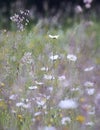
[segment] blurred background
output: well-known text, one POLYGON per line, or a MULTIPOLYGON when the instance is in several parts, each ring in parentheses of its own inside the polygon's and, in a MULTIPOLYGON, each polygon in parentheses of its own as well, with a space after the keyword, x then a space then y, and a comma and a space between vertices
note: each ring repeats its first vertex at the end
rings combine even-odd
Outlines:
POLYGON ((11 21, 10 17, 16 13, 17 13, 21 10, 29 10, 29 18, 32 24, 37 22, 40 19, 49 19, 53 18, 53 19, 52 23, 53 21, 56 25, 57 22, 62 23, 65 21, 70 24, 73 20, 75 17, 76 19, 76 13, 82 12, 82 16, 84 13, 84 17, 88 19, 88 18, 92 17, 93 19, 95 16, 95 20, 100 18, 100 0, 1 0, 0 3, 0 28, 9 28, 10 30, 11 26, 12 28, 11 21), (76 10, 77 9, 79 10, 76 10))

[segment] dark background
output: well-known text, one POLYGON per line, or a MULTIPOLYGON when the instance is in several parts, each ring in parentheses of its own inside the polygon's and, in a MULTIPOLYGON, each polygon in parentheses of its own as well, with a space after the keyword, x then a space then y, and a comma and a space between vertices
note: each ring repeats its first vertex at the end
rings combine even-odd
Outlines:
MULTIPOLYGON (((62 12, 62 14, 67 13, 68 16, 73 17, 75 10, 75 6, 77 5, 81 5, 81 7, 86 11, 84 11, 86 14, 89 9, 85 9, 85 4, 84 6, 83 0, 0 0, 0 16, 1 22, 5 24, 5 23, 9 23, 10 21, 10 16, 15 15, 13 14, 19 11, 19 10, 23 10, 27 9, 32 13, 30 14, 32 19, 37 18, 44 17, 55 16, 58 12, 62 12)), ((100 14, 100 0, 93 0, 93 1, 91 5, 91 10, 95 11, 95 14, 98 15, 100 14)))

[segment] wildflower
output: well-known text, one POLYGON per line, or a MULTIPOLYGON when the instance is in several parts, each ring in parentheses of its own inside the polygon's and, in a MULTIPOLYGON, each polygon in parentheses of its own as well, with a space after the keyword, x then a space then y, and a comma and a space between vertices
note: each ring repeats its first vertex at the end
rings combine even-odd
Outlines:
POLYGON ((76 91, 80 91, 80 88, 78 87, 76 88, 72 88, 71 91, 75 92, 76 91))
POLYGON ((29 23, 29 19, 28 21, 27 17, 29 14, 29 10, 24 10, 26 11, 19 10, 21 11, 17 14, 14 14, 14 15, 10 17, 10 20, 15 23, 16 23, 17 27, 20 31, 23 31, 25 26, 29 23))
POLYGON ((67 57, 67 59, 75 62, 77 59, 77 57, 76 56, 72 54, 68 54, 67 57))
POLYGON ((45 67, 43 67, 42 66, 41 71, 48 71, 49 70, 47 66, 47 68, 45 67))
POLYGON ((38 85, 43 85, 45 83, 36 81, 34 82, 38 85))
POLYGON ((14 94, 10 96, 9 99, 12 100, 16 100, 17 96, 18 95, 14 94))
POLYGON ((0 84, 1 87, 4 87, 5 85, 2 81, 0 84))
POLYGON ((60 101, 59 105, 58 106, 63 109, 73 109, 77 108, 78 105, 77 102, 72 99, 68 99, 60 101))
POLYGON ((55 77, 51 75, 46 75, 45 73, 44 78, 44 79, 51 80, 53 79, 54 81, 55 77))
POLYGON ((71 121, 70 117, 63 117, 61 121, 62 125, 66 125, 66 123, 70 123, 71 121))
POLYGON ((86 3, 85 6, 87 9, 91 8, 91 4, 90 3, 86 3))
POLYGON ((93 0, 83 0, 84 3, 92 3, 93 0))
POLYGON ((21 122, 23 122, 23 117, 20 113, 19 115, 17 115, 18 120, 21 122))
POLYGON ((82 13, 83 11, 82 7, 79 5, 77 5, 75 9, 76 11, 76 13, 82 13))
POLYGON ((91 107, 89 111, 88 112, 89 115, 95 115, 95 107, 91 107))
POLYGON ((53 61, 56 60, 60 58, 59 55, 53 55, 51 57, 50 55, 50 59, 53 61))
POLYGON ((48 36, 52 39, 58 39, 59 35, 50 35, 48 36))
POLYGON ((48 90, 51 92, 53 91, 53 87, 51 86, 47 88, 49 89, 48 90))
POLYGON ((84 84, 84 86, 89 87, 93 87, 94 83, 89 81, 86 81, 84 84))
POLYGON ((80 102, 83 103, 87 100, 83 97, 81 99, 80 97, 80 102))
POLYGON ((58 79, 59 80, 61 81, 66 79, 67 78, 63 75, 61 76, 59 76, 58 79))
POLYGON ((56 130, 56 128, 52 126, 46 126, 42 128, 37 129, 40 130, 56 130))
POLYGON ((85 121, 85 117, 82 115, 80 115, 76 117, 76 119, 79 123, 83 123, 85 121))
POLYGON ((94 66, 90 66, 92 67, 85 68, 84 71, 86 72, 90 71, 94 69, 94 66))
POLYGON ((35 102, 40 106, 42 106, 47 102, 43 100, 41 101, 39 101, 35 102))
POLYGON ((38 116, 42 114, 41 112, 37 112, 33 115, 36 116, 38 116))
POLYGON ((88 122, 84 125, 89 126, 93 126, 95 124, 92 122, 88 122))
POLYGON ((95 91, 95 89, 93 88, 87 88, 86 91, 88 95, 93 95, 95 91))
POLYGON ((33 63, 32 54, 31 52, 25 52, 24 55, 21 60, 22 60, 22 63, 25 63, 29 64, 33 63))
POLYGON ((26 104, 25 103, 21 106, 26 109, 31 107, 30 103, 26 104))
POLYGON ((22 107, 24 103, 23 102, 19 102, 17 103, 16 104, 17 107, 22 107))
POLYGON ((29 88, 30 90, 34 90, 38 88, 37 86, 30 86, 29 88))

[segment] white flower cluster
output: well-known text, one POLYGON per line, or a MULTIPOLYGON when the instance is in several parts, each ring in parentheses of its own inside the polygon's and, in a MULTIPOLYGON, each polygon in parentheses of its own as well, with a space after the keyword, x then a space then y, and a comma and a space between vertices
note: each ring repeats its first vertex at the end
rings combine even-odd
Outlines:
POLYGON ((22 63, 25 63, 29 64, 33 63, 32 54, 31 52, 25 52, 23 57, 22 58, 22 63))
POLYGON ((25 26, 29 23, 29 20, 26 18, 29 14, 29 10, 24 10, 26 11, 19 10, 21 11, 17 14, 13 14, 15 15, 10 17, 10 18, 15 24, 16 22, 17 28, 21 31, 23 31, 25 26))

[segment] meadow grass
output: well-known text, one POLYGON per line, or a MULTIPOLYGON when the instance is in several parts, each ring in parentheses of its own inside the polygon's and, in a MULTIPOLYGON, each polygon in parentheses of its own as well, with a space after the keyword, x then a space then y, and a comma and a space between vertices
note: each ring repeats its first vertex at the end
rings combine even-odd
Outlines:
POLYGON ((64 29, 58 28, 59 29, 49 28, 38 24, 29 31, 26 30, 22 31, 13 31, 1 30, 0 33, 0 130, 95 130, 99 130, 100 128, 99 124, 100 118, 100 89, 99 87, 100 83, 99 79, 100 61, 99 57, 100 47, 100 38, 99 36, 100 32, 100 28, 99 24, 94 23, 87 21, 83 21, 76 24, 69 28, 64 29))

